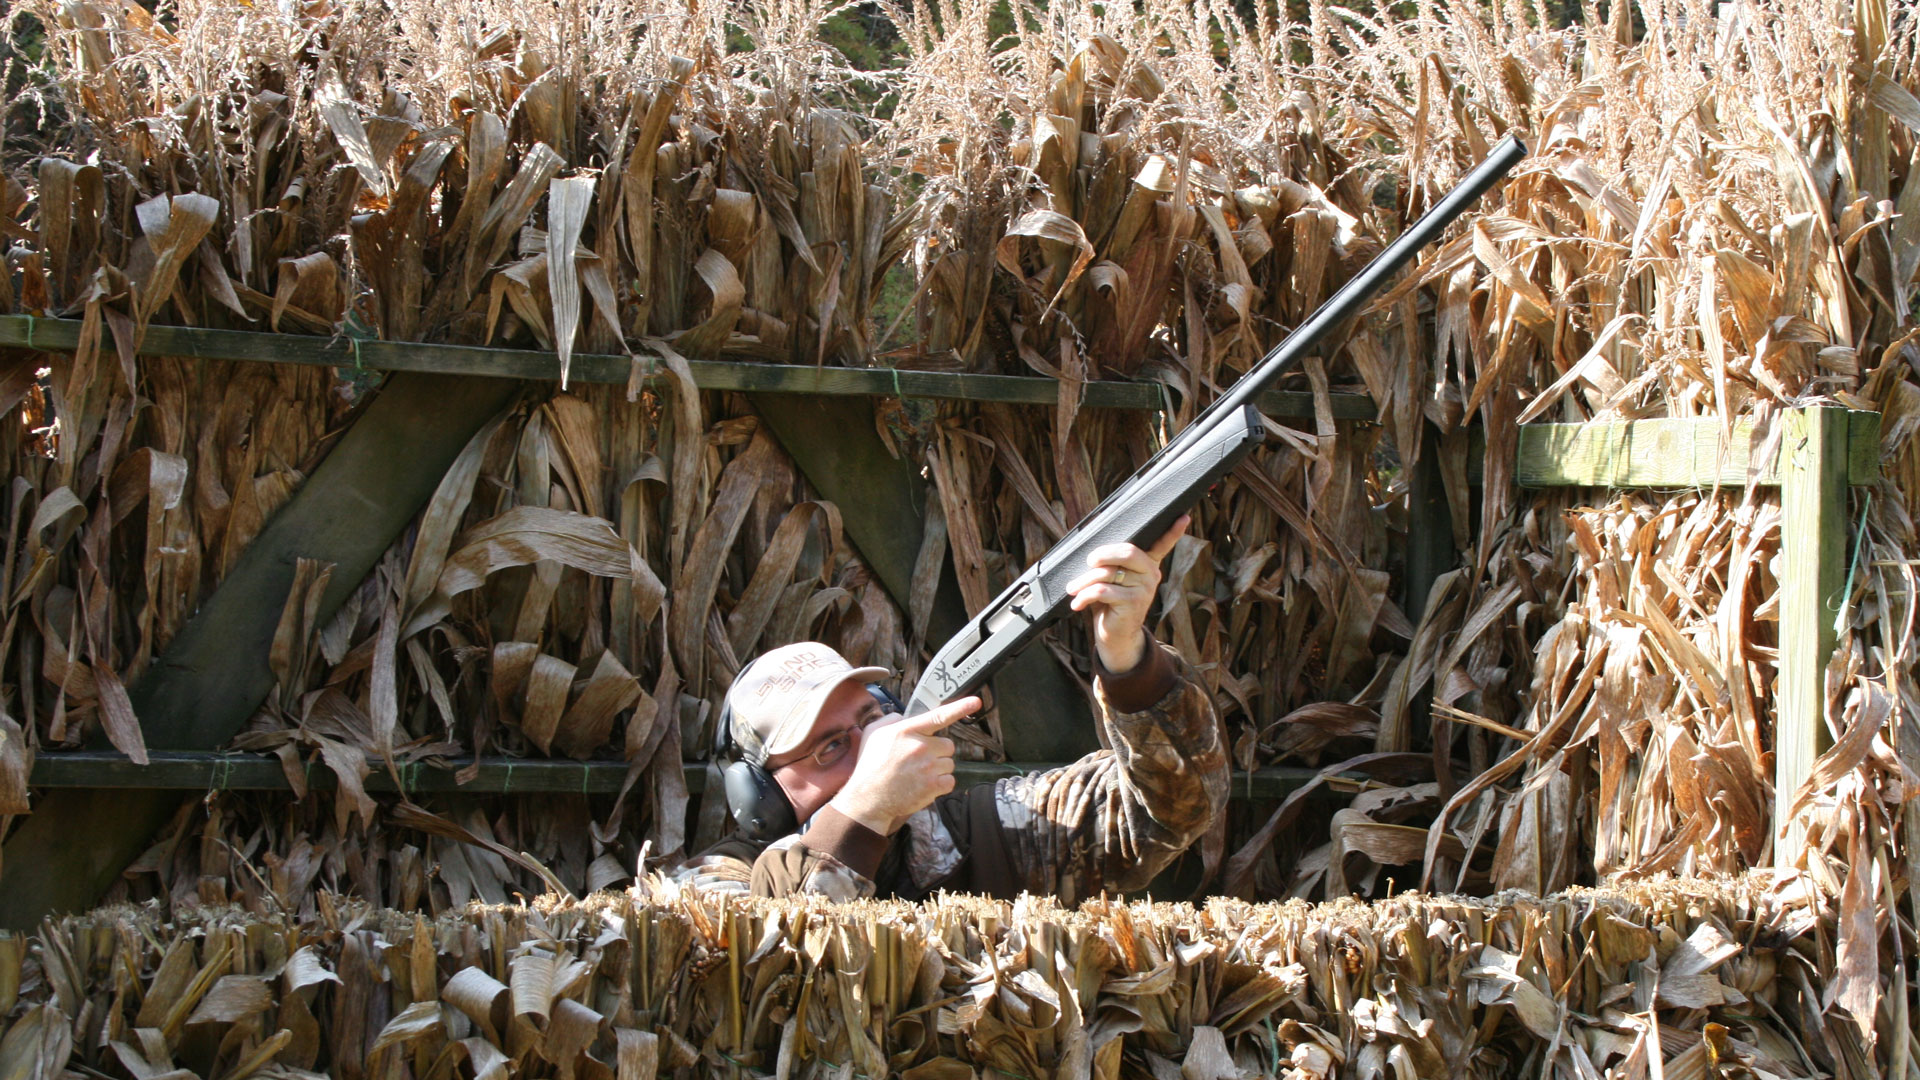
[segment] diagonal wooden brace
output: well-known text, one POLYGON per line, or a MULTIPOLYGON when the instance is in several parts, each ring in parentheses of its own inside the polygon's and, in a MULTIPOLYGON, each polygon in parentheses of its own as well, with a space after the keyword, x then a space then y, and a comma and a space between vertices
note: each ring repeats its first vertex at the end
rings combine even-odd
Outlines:
MULTIPOLYGON (((270 645, 300 557, 323 560, 336 566, 318 618, 331 618, 432 495, 457 454, 486 421, 510 404, 524 384, 514 379, 399 373, 395 374, 292 499, 272 518, 208 600, 167 647, 131 693, 148 746, 158 750, 211 750, 223 744, 239 731, 270 692, 274 681, 268 662, 270 645)), ((29 929, 47 915, 89 909, 182 803, 179 792, 67 790, 45 794, 0 851, 0 928, 29 929)))

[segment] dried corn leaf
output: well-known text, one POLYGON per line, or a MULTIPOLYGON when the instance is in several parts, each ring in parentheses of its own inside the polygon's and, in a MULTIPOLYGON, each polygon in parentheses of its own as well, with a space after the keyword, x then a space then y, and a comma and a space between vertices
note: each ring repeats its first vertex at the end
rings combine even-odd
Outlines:
POLYGON ((700 686, 705 668, 705 629, 725 559, 775 451, 771 437, 762 431, 755 433, 746 451, 730 462, 722 474, 709 513, 691 540, 682 578, 675 579, 675 600, 668 616, 668 635, 684 677, 693 685, 700 686))
POLYGON ((28 786, 28 779, 32 762, 32 754, 19 723, 0 710, 0 815, 15 815, 31 813, 28 786))
POLYGON ((580 251, 581 232, 588 214, 595 184, 592 177, 575 177, 552 182, 549 189, 548 226, 548 283, 553 305, 554 344, 559 357, 561 390, 566 390, 573 346, 580 319, 580 275, 575 263, 580 251))
POLYGON ((369 1051, 370 1056, 379 1054, 383 1051, 438 1032, 442 1029, 441 1007, 438 1001, 424 1000, 414 1002, 393 1018, 382 1028, 369 1051))
POLYGON ((383 160, 376 156, 366 128, 348 91, 336 81, 331 81, 322 93, 319 104, 319 112, 354 166, 361 180, 373 196, 384 197, 391 191, 383 160))
POLYGON ((1020 265, 1018 237, 1032 237, 1044 243, 1056 244, 1073 250, 1072 259, 1063 271, 1050 274, 1053 291, 1048 301, 1045 314, 1050 314, 1067 290, 1078 280, 1095 253, 1079 224, 1070 217, 1052 210, 1037 209, 1027 213, 1013 223, 995 249, 996 260, 1007 272, 1024 281, 1026 277, 1020 265))
POLYGON ((460 537, 460 548, 448 557, 431 594, 409 622, 402 635, 409 638, 446 615, 451 597, 480 587, 489 575, 507 568, 548 560, 602 577, 625 577, 632 572, 633 554, 607 521, 573 512, 533 506, 519 506, 474 527, 460 537))
POLYGON ((603 653, 577 697, 560 720, 555 740, 562 751, 576 758, 585 759, 607 743, 617 714, 632 706, 643 694, 642 688, 611 651, 603 653))
MULTIPOLYGON (((220 207, 218 201, 204 194, 184 194, 171 197, 159 196, 137 205, 135 214, 152 252, 153 264, 151 270, 137 281, 134 326, 136 339, 144 337, 147 325, 162 303, 172 296, 182 267, 218 219, 220 207)), ((132 367, 123 354, 124 373, 129 387, 137 385, 132 367)))
POLYGON ((455 973, 440 990, 440 997, 459 1009, 488 1035, 489 1040, 497 1039, 508 1018, 504 1005, 510 988, 478 967, 466 967, 455 973))
POLYGON ((265 980, 251 975, 227 975, 219 979, 198 1003, 186 1020, 187 1026, 208 1023, 233 1023, 264 1012, 272 1006, 272 994, 265 980))

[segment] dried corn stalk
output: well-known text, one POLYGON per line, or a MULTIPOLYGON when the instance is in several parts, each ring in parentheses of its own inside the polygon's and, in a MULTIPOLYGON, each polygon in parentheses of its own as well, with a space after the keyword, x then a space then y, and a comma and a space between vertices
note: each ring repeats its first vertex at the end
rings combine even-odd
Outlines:
POLYGON ((956 898, 937 905, 750 902, 675 891, 653 880, 636 892, 515 905, 473 905, 432 918, 320 895, 316 911, 298 917, 209 906, 169 923, 125 906, 51 924, 42 934, 0 938, 0 1067, 9 1075, 168 1073, 364 1076, 469 1069, 475 1076, 691 1076, 737 1067, 765 1075, 978 1075, 1367 1077, 1381 1075, 1709 1075, 1869 1077, 1902 1058, 1911 1035, 1883 1013, 1857 1026, 1844 1010, 1821 1005, 1834 957, 1835 910, 1805 893, 1747 880, 1677 882, 1484 903, 1409 895, 1378 904, 1177 906, 1096 902, 1070 913, 1033 899, 1011 904, 956 898))
MULTIPOLYGON (((8 257, 0 309, 87 319, 87 344, 71 357, 6 357, 10 488, 7 596, 33 620, 0 639, 8 727, 0 723, 0 814, 20 808, 26 757, 100 726, 137 751, 122 691, 311 462, 340 404, 324 379, 136 358, 131 348, 153 321, 623 352, 672 377, 636 405, 597 388, 527 402, 468 449, 431 506, 331 627, 286 624, 277 693, 244 743, 334 768, 347 817, 369 813, 347 777, 460 749, 621 757, 638 770, 656 854, 685 845, 679 758, 704 756, 725 680, 755 648, 817 634, 912 673, 925 606, 889 602, 744 408, 692 392, 682 356, 1045 374, 1060 384, 1053 408, 951 408, 889 436, 937 482, 928 516, 976 607, 1152 450, 1162 422, 1081 408, 1087 381, 1124 376, 1162 384, 1177 428, 1511 129, 1537 149, 1525 170, 1302 374, 1317 409, 1223 486, 1171 561, 1159 629, 1213 684, 1240 766, 1302 760, 1369 773, 1382 786, 1335 817, 1294 866, 1274 854, 1303 801, 1261 811, 1209 840, 1208 863, 1234 891, 1334 893, 1424 873, 1464 888, 1556 886, 1591 873, 1749 864, 1767 854, 1748 810, 1766 804, 1768 567, 1770 495, 1731 506, 1695 495, 1563 517, 1569 495, 1520 495, 1510 484, 1517 421, 1668 415, 1732 419, 1822 400, 1884 411, 1889 481, 1874 491, 1831 719, 1836 749, 1807 798, 1815 879, 1853 888, 1848 925, 1858 926, 1869 858, 1911 893, 1920 825, 1885 751, 1914 741, 1907 571, 1915 503, 1913 281, 1920 264, 1920 29, 1893 3, 1614 4, 1605 19, 1554 30, 1536 9, 1423 7, 1391 18, 1316 6, 1305 24, 1247 23, 1223 6, 1021 5, 1017 39, 1002 41, 985 0, 889 6, 904 66, 858 78, 819 38, 826 7, 608 0, 567 14, 485 2, 268 8, 198 0, 161 25, 136 6, 38 4, 76 143, 4 185, 8 257), (1395 552, 1409 476, 1424 463, 1443 481, 1464 566, 1406 611, 1395 552), (1377 425, 1335 420, 1330 391, 1364 388, 1380 409, 1377 425), (1623 699, 1601 680, 1613 666, 1671 681, 1623 699), (1467 482, 1468 423, 1486 434, 1484 484, 1467 482), (1604 743, 1602 712, 1651 742, 1604 743), (1571 813, 1562 795, 1611 794, 1571 813)), ((1053 646, 1084 657, 1071 627, 1053 646)))

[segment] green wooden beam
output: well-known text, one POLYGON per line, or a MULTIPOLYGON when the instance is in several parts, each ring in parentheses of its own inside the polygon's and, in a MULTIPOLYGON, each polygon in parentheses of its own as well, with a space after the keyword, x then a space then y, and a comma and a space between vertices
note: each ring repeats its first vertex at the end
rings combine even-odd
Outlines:
MULTIPOLYGON (((1753 446, 1753 419, 1747 416, 1733 422, 1730 438, 1719 418, 1673 418, 1579 424, 1535 424, 1520 428, 1515 477, 1522 487, 1687 488, 1746 486, 1753 446)), ((1833 421, 1843 442, 1841 459, 1848 484, 1871 484, 1879 475, 1880 414, 1874 412, 1837 410, 1843 416, 1833 421)), ((1779 461, 1785 454, 1777 455, 1775 467, 1759 479, 1762 484, 1780 484, 1779 461)))
MULTIPOLYGON (((148 766, 140 766, 114 751, 45 752, 37 756, 28 781, 31 788, 94 788, 96 801, 109 806, 129 791, 167 792, 168 804, 178 805, 180 792, 252 791, 285 792, 292 788, 278 757, 249 753, 151 752, 148 766)), ((368 792, 503 794, 543 793, 614 794, 621 789, 627 770, 626 762, 483 758, 472 782, 459 784, 456 774, 474 764, 470 757, 402 768, 398 786, 387 772, 377 768, 364 780, 368 792)), ((1234 773, 1232 798, 1283 798, 1318 774, 1311 768, 1286 766, 1234 773)), ((1053 763, 960 761, 956 763, 957 784, 964 786, 1056 767, 1053 763)), ((303 776, 312 791, 336 790, 335 774, 323 765, 308 763, 303 776)), ((689 792, 703 791, 707 772, 704 761, 684 765, 689 792)))
POLYGON ((1849 413, 1838 408, 1807 408, 1788 411, 1780 461, 1783 578, 1780 583, 1779 628, 1779 688, 1774 727, 1775 771, 1775 865, 1792 867, 1805 842, 1805 830, 1790 818, 1791 805, 1827 742, 1825 672, 1838 640, 1837 620, 1843 606, 1847 565, 1848 501, 1851 465, 1849 413))
MULTIPOLYGON (((558 357, 554 352, 442 344, 396 342, 171 326, 150 326, 141 348, 143 354, 551 381, 559 379, 558 357)), ((908 397, 1049 405, 1057 402, 1059 382, 1051 378, 924 371, 803 366, 755 362, 691 361, 695 383, 703 389, 853 396, 908 397)), ((66 352, 78 346, 80 321, 0 315, 0 345, 66 352)), ((656 384, 667 377, 663 366, 651 358, 575 353, 570 362, 570 381, 628 385, 636 362, 641 364, 645 383, 656 384)), ((1167 400, 1159 383, 1102 380, 1085 383, 1082 407, 1161 410, 1167 400)), ((1270 417, 1309 418, 1314 415, 1311 393, 1277 390, 1261 396, 1259 405, 1270 417)), ((1336 419, 1371 420, 1377 415, 1373 402, 1362 394, 1332 394, 1331 409, 1336 419)))
POLYGON ((150 745, 179 750, 213 749, 224 744, 256 710, 275 682, 267 658, 299 558, 319 559, 335 565, 316 623, 323 625, 349 597, 436 490, 454 459, 483 424, 512 403, 523 384, 503 379, 465 379, 434 375, 400 375, 391 379, 310 479, 249 546, 213 595, 179 633, 131 695, 150 745))
MULTIPOLYGON (((236 734, 272 689, 269 650, 300 557, 335 564, 317 619, 329 620, 434 492, 454 458, 483 423, 508 405, 523 387, 514 380, 403 373, 393 376, 311 476, 248 546, 227 576, 129 692, 149 747, 210 751, 236 734)), ((0 927, 29 927, 49 914, 88 909, 176 809, 178 798, 150 791, 104 797, 93 791, 65 791, 48 798, 6 841, 0 864, 0 927)))
MULTIPOLYGON (((1848 547, 1848 488, 1879 479, 1881 415, 1874 412, 1819 407, 1791 410, 1782 419, 1781 446, 1758 483, 1779 486, 1783 516, 1780 603, 1779 689, 1774 722, 1775 779, 1774 850, 1776 865, 1791 866, 1805 841, 1804 830, 1790 819, 1791 805, 1828 741, 1824 673, 1838 641, 1837 619, 1843 606, 1848 547)), ((1611 423, 1529 425, 1520 430, 1516 478, 1527 487, 1682 488, 1737 487, 1747 485, 1753 446, 1753 418, 1736 419, 1729 432, 1718 418, 1673 418, 1611 423)))
MULTIPOLYGON (((751 402, 816 490, 840 508, 845 533, 903 612, 910 610, 911 579, 923 536, 926 503, 937 496, 912 462, 893 458, 878 436, 871 402, 858 399, 758 393, 751 402)), ((1072 760, 1100 747, 1086 697, 1046 648, 1037 643, 1009 661, 992 682, 1005 754, 1023 760, 1072 760)), ((943 565, 928 629, 930 644, 936 646, 964 626, 967 617, 949 556, 943 565)))
POLYGON ((34 930, 45 917, 91 910, 114 880, 134 861, 180 808, 184 799, 178 790, 55 790, 34 795, 31 813, 6 840, 0 870, 0 930, 34 930))

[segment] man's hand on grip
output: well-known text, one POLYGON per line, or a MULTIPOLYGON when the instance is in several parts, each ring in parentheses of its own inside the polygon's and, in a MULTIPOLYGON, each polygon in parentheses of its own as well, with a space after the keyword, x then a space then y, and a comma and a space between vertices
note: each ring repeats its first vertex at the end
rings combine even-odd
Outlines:
POLYGON ((869 727, 863 734, 858 760, 851 778, 829 803, 843 814, 883 835, 890 835, 912 815, 955 788, 954 741, 940 734, 948 725, 979 710, 982 699, 970 695, 913 717, 890 717, 869 727))

